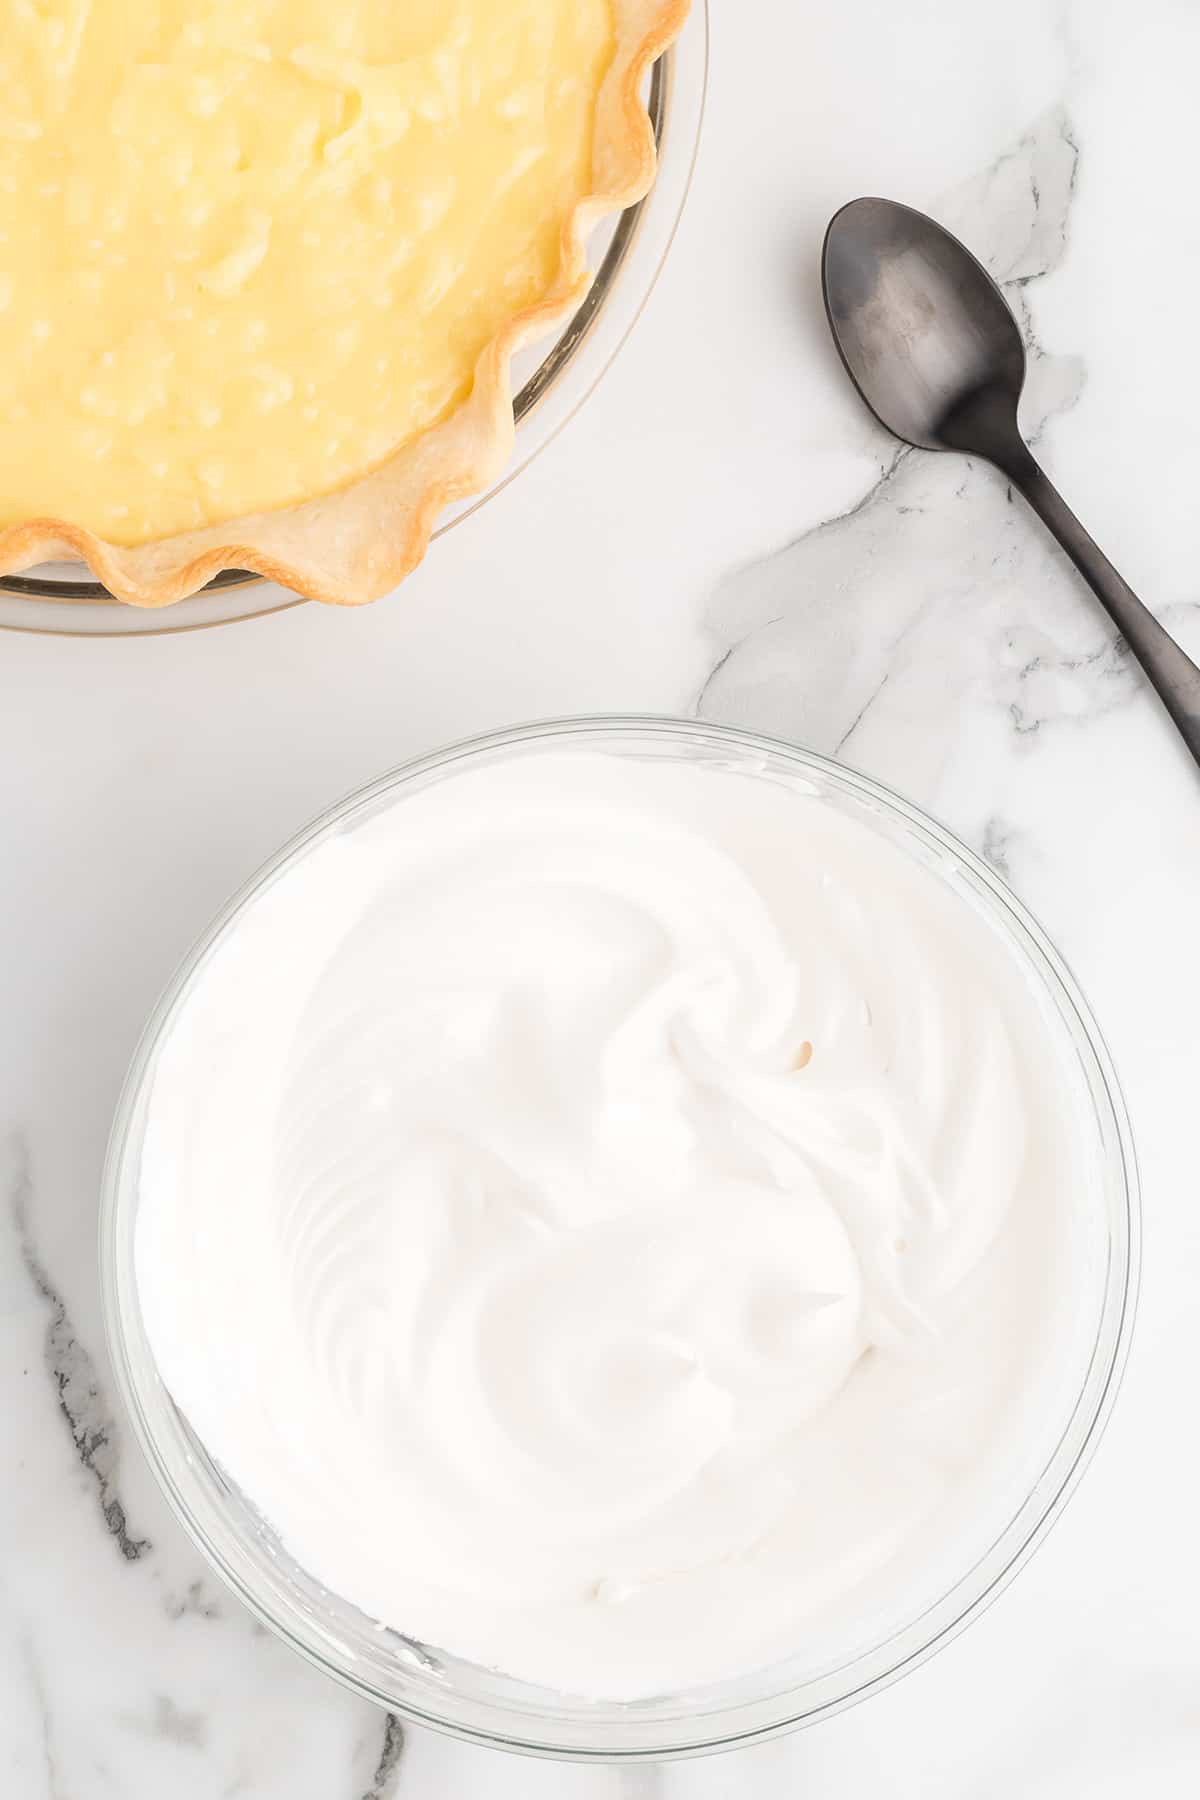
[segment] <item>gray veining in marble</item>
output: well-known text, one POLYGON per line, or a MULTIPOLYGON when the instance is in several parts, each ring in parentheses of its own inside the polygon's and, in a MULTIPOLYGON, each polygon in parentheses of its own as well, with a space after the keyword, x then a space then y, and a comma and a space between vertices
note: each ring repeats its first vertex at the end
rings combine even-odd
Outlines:
POLYGON ((162 1602, 169 1618, 180 1619, 188 1615, 214 1620, 222 1616, 223 1608, 219 1599, 206 1586, 201 1579, 190 1581, 182 1593, 166 1593, 162 1602))
MULTIPOLYGON (((1021 737, 1119 703, 1133 691, 1126 660, 1109 623, 1082 595, 1064 559, 995 471, 969 460, 901 449, 864 414, 861 429, 877 447, 880 476, 850 509, 811 528, 772 555, 724 578, 709 605, 709 624, 722 649, 695 702, 701 715, 798 736, 817 749, 856 761, 864 735, 888 709, 896 685, 910 692, 917 679, 932 735, 948 745, 960 710, 983 688, 1021 737)), ((1023 423, 1036 443, 1050 420, 1076 405, 1085 379, 1080 359, 1043 348, 1033 323, 1036 285, 1057 269, 1066 250, 1080 151, 1067 114, 1056 108, 979 175, 951 193, 935 212, 968 242, 999 280, 1021 320, 1030 356, 1023 423)))
POLYGON ((49 1312, 44 1347, 45 1368, 62 1416, 68 1428, 81 1467, 90 1479, 106 1529, 125 1561, 134 1562, 152 1550, 150 1539, 130 1531, 125 1508, 116 1489, 119 1428, 97 1372, 92 1356, 76 1334, 65 1305, 34 1245, 32 1217, 33 1182, 28 1147, 23 1137, 17 1135, 10 1141, 5 1158, 10 1220, 18 1242, 21 1261, 37 1293, 49 1312))
POLYGON ((363 1790, 361 1800, 391 1800, 399 1791, 401 1759, 403 1755, 405 1741, 404 1726, 396 1715, 389 1713, 384 1716, 381 1745, 378 1760, 369 1786, 363 1790))
POLYGON ((66 1800, 60 1782, 52 1731, 52 1723, 48 1695, 38 1658, 27 1633, 22 1642, 22 1656, 29 1692, 33 1700, 41 1748, 47 1800, 66 1800))

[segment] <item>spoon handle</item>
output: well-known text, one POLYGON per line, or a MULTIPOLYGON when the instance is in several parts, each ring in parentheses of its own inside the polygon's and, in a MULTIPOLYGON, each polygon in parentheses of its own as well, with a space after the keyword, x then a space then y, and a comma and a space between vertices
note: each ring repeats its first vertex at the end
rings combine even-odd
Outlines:
POLYGON ((1004 469, 1094 591, 1133 652, 1179 730, 1194 759, 1200 764, 1200 669, 1151 614, 1088 533, 1031 454, 1027 450, 1020 459, 1006 459, 1004 469))

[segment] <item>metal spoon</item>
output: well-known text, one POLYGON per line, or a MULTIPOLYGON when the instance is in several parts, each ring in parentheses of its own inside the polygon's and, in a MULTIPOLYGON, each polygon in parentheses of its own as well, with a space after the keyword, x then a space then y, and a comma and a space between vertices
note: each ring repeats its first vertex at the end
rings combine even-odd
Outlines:
POLYGON ((842 361, 867 406, 889 431, 914 447, 971 454, 995 464, 1021 492, 1095 592, 1161 698, 1195 759, 1200 763, 1200 670, 1147 610, 1079 522, 1039 466, 1018 431, 1017 408, 1027 369, 1020 330, 998 287, 970 252, 932 219, 908 207, 873 197, 849 203, 832 219, 825 238, 822 273, 826 310, 842 361))

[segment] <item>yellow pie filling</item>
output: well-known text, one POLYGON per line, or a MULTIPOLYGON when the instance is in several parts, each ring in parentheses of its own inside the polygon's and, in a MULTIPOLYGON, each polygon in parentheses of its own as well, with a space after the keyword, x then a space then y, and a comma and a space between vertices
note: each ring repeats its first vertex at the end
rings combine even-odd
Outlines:
POLYGON ((562 223, 589 187, 595 98, 614 51, 610 0, 0 0, 0 527, 37 517, 62 517, 126 546, 342 488, 454 409, 468 393, 477 355, 514 314, 546 293, 557 271, 562 223))

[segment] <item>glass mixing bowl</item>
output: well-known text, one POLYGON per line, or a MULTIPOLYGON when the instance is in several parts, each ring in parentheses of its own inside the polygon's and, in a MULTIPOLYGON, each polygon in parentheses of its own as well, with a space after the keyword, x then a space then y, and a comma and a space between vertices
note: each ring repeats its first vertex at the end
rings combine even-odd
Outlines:
POLYGON ((482 737, 410 763, 341 802, 290 843, 234 897, 176 974, 145 1030, 119 1103, 106 1168, 100 1230, 100 1258, 106 1319, 117 1380, 140 1441, 179 1519, 215 1568, 254 1613, 309 1660, 356 1691, 412 1719, 488 1745, 581 1760, 656 1760, 749 1742, 825 1716, 900 1676, 954 1636, 1008 1581, 1049 1527, 1081 1473, 1112 1403, 1132 1324, 1138 1256, 1137 1182, 1128 1122, 1108 1053, 1073 978, 1034 921, 986 865, 933 821, 880 785, 814 754, 738 730, 678 720, 615 718, 547 722, 482 737), (1012 960, 1014 978, 1029 983, 1068 1080, 1076 1088, 1088 1175, 1072 1202, 1083 1223, 1077 1267, 1071 1270, 1072 1347, 1054 1409, 1026 1456, 998 1483, 997 1514, 967 1565, 940 1572, 935 1590, 917 1610, 880 1629, 864 1621, 861 1641, 815 1661, 812 1652, 720 1685, 628 1703, 591 1701, 531 1687, 386 1630, 306 1574, 194 1435, 158 1375, 142 1319, 134 1257, 141 1149, 155 1064, 184 1000, 219 940, 236 928, 240 913, 322 840, 453 776, 465 765, 547 751, 598 749, 624 757, 709 763, 795 788, 856 819, 922 865, 995 933, 1012 960))

